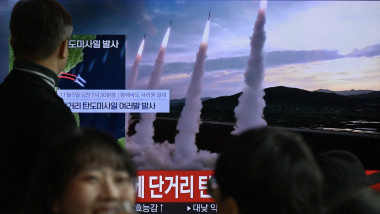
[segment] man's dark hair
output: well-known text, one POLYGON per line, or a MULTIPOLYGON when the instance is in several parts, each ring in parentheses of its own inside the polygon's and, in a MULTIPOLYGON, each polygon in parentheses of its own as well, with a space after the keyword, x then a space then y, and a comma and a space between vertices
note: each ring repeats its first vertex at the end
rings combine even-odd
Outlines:
POLYGON ((250 213, 261 214, 267 213, 286 214, 315 214, 319 213, 321 206, 321 199, 322 177, 311 152, 300 136, 294 133, 283 131, 264 128, 260 130, 252 130, 245 132, 237 137, 233 147, 220 155, 215 170, 215 176, 220 189, 222 198, 233 197, 237 202, 241 212, 246 214, 250 213))
POLYGON ((44 59, 51 55, 57 48, 62 41, 70 38, 72 30, 72 19, 70 13, 59 3, 54 0, 22 0, 15 5, 12 11, 10 23, 11 40, 15 58, 23 58, 35 60, 39 60, 44 59))
POLYGON ((376 214, 380 213, 380 193, 374 190, 369 187, 364 188, 355 190, 348 193, 344 196, 340 198, 340 201, 336 202, 325 214, 358 214, 356 213, 365 214, 376 214))
POLYGON ((324 178, 323 199, 324 206, 328 207, 332 205, 344 195, 348 192, 357 189, 370 186, 370 182, 368 176, 366 175, 364 167, 358 157, 354 154, 350 152, 341 150, 334 150, 319 154, 315 157, 320 168, 324 178))

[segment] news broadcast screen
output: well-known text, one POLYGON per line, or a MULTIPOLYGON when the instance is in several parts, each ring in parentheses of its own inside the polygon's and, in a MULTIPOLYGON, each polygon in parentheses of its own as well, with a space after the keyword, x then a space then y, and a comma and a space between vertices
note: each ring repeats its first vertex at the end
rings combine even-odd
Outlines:
POLYGON ((301 133, 315 153, 333 149, 345 149, 353 152, 359 156, 370 173, 378 171, 379 156, 373 146, 380 138, 380 1, 234 1, 214 0, 210 1, 192 0, 168 1, 138 0, 134 1, 114 0, 62 0, 61 3, 72 13, 74 26, 73 36, 69 42, 70 58, 65 70, 60 75, 59 93, 74 113, 80 126, 92 126, 108 131, 117 139, 119 144, 129 151, 138 167, 136 213, 217 213, 217 205, 207 192, 207 182, 213 174, 214 166, 219 154, 234 137, 248 129, 265 126, 276 127, 301 133))

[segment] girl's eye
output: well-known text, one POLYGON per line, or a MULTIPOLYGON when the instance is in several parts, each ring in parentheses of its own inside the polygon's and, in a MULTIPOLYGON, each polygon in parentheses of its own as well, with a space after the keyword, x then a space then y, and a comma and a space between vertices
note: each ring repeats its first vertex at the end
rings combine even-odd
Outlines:
POLYGON ((90 176, 85 176, 83 179, 86 181, 98 181, 99 180, 98 177, 89 175, 90 176))
POLYGON ((130 182, 130 178, 127 176, 118 176, 115 178, 115 182, 119 184, 123 184, 128 183, 130 182))
POLYGON ((98 175, 98 173, 86 173, 82 175, 82 180, 86 182, 93 183, 99 183, 101 179, 101 177, 102 176, 98 175))
POLYGON ((118 172, 114 174, 114 179, 115 183, 120 184, 124 184, 129 183, 131 182, 131 178, 130 177, 127 173, 123 172, 118 172))

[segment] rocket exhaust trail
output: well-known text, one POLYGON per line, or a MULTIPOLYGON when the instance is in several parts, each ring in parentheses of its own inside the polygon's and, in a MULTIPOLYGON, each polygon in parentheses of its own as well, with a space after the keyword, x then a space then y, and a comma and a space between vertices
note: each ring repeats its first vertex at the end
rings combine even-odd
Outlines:
MULTIPOLYGON (((127 40, 128 36, 127 35, 125 39, 124 52, 125 68, 125 89, 128 89, 128 83, 127 66, 127 51, 126 53, 127 47, 127 40)), ((125 117, 124 132, 125 142, 127 142, 129 123, 130 119, 130 115, 129 113, 125 113, 125 117)))
MULTIPOLYGON (((135 87, 139 69, 139 66, 141 61, 141 57, 143 52, 145 41, 145 34, 143 39, 138 50, 138 52, 137 54, 134 62, 127 82, 126 89, 134 89, 135 87)), ((129 113, 126 113, 125 116, 125 140, 127 140, 127 134, 129 125, 130 117, 129 113)))
POLYGON ((90 73, 91 73, 92 70, 95 62, 95 59, 92 59, 92 60, 89 67, 88 68, 87 72, 90 73))
POLYGON ((125 66, 125 89, 128 89, 128 78, 127 69, 128 71, 127 67, 128 69, 127 62, 127 50, 126 52, 127 48, 127 40, 128 36, 126 36, 124 50, 125 66))
MULTIPOLYGON (((176 137, 176 144, 171 144, 167 142, 161 143, 155 143, 142 145, 131 140, 126 146, 139 170, 209 170, 213 168, 218 154, 200 150, 202 151, 197 152, 197 148, 195 144, 195 135, 199 126, 201 103, 200 95, 201 87, 201 80, 203 76, 204 65, 204 61, 206 57, 207 43, 207 38, 206 38, 199 48, 196 63, 192 77, 191 83, 188 89, 186 105, 180 119, 182 122, 177 122, 182 124, 176 128, 181 132, 176 137), (184 153, 178 153, 178 150, 184 153)), ((163 63, 164 47, 166 47, 167 40, 165 35, 161 48, 156 60, 155 68, 151 76, 149 87, 153 88, 158 87, 161 73, 160 69, 163 63)), ((152 124, 155 118, 155 113, 152 118, 145 120, 145 115, 153 115, 151 114, 142 114, 142 121, 135 126, 145 123, 143 121, 149 121, 149 126, 148 130, 142 128, 143 124, 135 136, 137 140, 141 140, 136 137, 138 133, 150 132, 148 143, 152 142, 153 128, 152 124)), ((203 38, 208 36, 208 23, 203 37, 203 38)), ((147 140, 148 134, 145 135, 147 140)))
POLYGON ((129 77, 128 82, 127 89, 134 89, 135 87, 138 74, 139 70, 139 66, 141 61, 141 57, 143 52, 145 42, 145 38, 144 38, 141 43, 139 49, 132 67, 131 73, 129 77))
POLYGON ((267 0, 260 0, 260 8, 259 9, 260 11, 265 13, 267 6, 267 0))
POLYGON ((175 158, 177 162, 187 161, 193 159, 196 155, 197 151, 197 147, 195 143, 195 137, 199 130, 201 109, 202 109, 201 93, 202 81, 204 74, 204 66, 206 57, 206 53, 208 45, 209 27, 209 20, 208 20, 203 34, 202 41, 199 48, 196 59, 194 68, 190 82, 187 92, 185 104, 180 117, 177 124, 177 129, 179 132, 175 138, 175 146, 176 144, 175 153, 176 157, 175 158))
POLYGON ((146 33, 145 32, 144 37, 140 45, 134 62, 132 68, 131 73, 129 77, 128 82, 127 89, 134 89, 135 87, 136 82, 139 70, 139 66, 141 59, 144 48, 145 42, 146 33))
MULTIPOLYGON (((154 134, 154 130, 153 123, 156 118, 156 113, 141 113, 141 117, 140 122, 136 126, 135 131, 136 129, 136 134, 132 137, 133 141, 143 146, 146 145, 151 145, 154 143, 153 138, 154 134)), ((147 89, 155 89, 159 88, 161 76, 164 63, 165 52, 169 37, 170 33, 170 25, 166 32, 161 46, 157 57, 155 63, 154 68, 150 77, 147 89)))
POLYGON ((265 70, 263 64, 263 48, 266 38, 264 29, 265 19, 265 12, 266 4, 262 3, 256 20, 253 34, 251 38, 251 50, 249 59, 247 69, 244 75, 246 84, 243 90, 242 94, 239 98, 239 103, 235 110, 236 123, 235 128, 232 134, 239 134, 251 128, 259 128, 267 125, 266 121, 263 118, 263 111, 265 106, 265 102, 263 98, 264 95, 263 82, 265 70))
POLYGON ((108 49, 102 59, 102 63, 105 64, 106 60, 107 62, 109 52, 108 49))
POLYGON ((79 70, 78 74, 82 74, 82 73, 84 66, 83 64, 82 64, 79 70))

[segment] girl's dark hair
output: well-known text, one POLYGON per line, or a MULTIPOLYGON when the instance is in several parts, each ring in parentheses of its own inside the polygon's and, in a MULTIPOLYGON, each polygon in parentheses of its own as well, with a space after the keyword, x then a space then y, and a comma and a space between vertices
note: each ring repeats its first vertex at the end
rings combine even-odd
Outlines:
POLYGON ((280 130, 264 128, 259 130, 251 130, 239 135, 231 148, 220 155, 216 165, 215 176, 221 192, 222 198, 232 197, 236 200, 239 206, 241 213, 249 213, 262 214, 266 213, 287 214, 318 214, 321 207, 321 199, 322 177, 310 150, 303 140, 300 135, 290 132, 280 130))
POLYGON ((25 202, 24 213, 41 213, 39 214, 51 213, 51 209, 53 201, 62 194, 69 180, 91 164, 96 164, 100 166, 107 166, 117 170, 122 170, 127 172, 132 177, 136 177, 136 169, 129 155, 117 142, 113 137, 106 133, 95 129, 75 129, 62 132, 54 138, 53 142, 44 149, 36 163, 29 189, 25 202))

